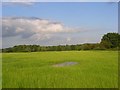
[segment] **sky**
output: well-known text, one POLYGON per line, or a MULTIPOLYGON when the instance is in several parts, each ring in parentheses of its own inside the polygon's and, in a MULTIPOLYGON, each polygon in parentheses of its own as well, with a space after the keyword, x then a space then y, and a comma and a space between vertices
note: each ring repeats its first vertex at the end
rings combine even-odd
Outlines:
POLYGON ((48 45, 59 45, 72 44, 93 43, 99 43, 103 35, 109 32, 118 32, 118 3, 114 2, 40 2, 22 3, 18 3, 4 2, 2 6, 2 16, 0 14, 0 17, 2 17, 2 38, 3 41, 2 46, 3 48, 10 47, 16 45, 27 44, 48 45))

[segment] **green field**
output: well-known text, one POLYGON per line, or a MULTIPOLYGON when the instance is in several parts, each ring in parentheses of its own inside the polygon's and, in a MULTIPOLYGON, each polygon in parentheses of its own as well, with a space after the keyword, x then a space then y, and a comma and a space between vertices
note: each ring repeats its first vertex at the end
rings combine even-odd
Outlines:
POLYGON ((2 71, 3 69, 2 78, 3 79, 2 86, 4 88, 117 88, 118 86, 118 52, 116 51, 62 51, 60 52, 44 52, 24 53, 3 53, 3 58, 2 65, 3 63, 2 71), (78 62, 78 64, 69 66, 58 67, 54 67, 55 64, 65 62, 70 62, 78 62))
POLYGON ((2 54, 0 52, 0 90, 2 87, 2 54))

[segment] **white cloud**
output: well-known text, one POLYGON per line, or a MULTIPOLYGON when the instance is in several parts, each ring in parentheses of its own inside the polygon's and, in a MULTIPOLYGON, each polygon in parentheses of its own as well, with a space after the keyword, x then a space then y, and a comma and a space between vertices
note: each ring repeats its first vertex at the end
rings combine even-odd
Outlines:
POLYGON ((2 3, 3 1, 3 5, 14 5, 18 4, 23 5, 32 5, 37 1, 35 0, 3 0, 2 3))
POLYGON ((67 37, 67 42, 70 42, 71 40, 71 38, 69 37, 67 37))
POLYGON ((60 23, 56 22, 51 22, 53 21, 37 18, 26 18, 20 17, 22 18, 18 17, 20 18, 16 17, 6 17, 8 18, 4 18, 2 19, 2 23, 3 35, 2 33, 3 38, 8 37, 20 36, 20 37, 24 39, 25 38, 34 38, 36 40, 40 40, 47 39, 51 38, 54 34, 65 33, 73 33, 80 32, 80 30, 78 29, 73 28, 69 28, 60 23))
MULTIPOLYGON (((61 23, 57 22, 49 21, 51 20, 42 19, 34 17, 27 18, 25 17, 5 17, 3 18, 2 19, 2 32, 3 48, 6 47, 15 46, 13 45, 27 44, 31 44, 48 45, 53 45, 70 44, 74 44, 83 43, 86 38, 89 38, 89 40, 92 40, 90 38, 93 38, 96 39, 91 41, 99 40, 99 38, 96 38, 92 37, 94 32, 99 32, 95 29, 90 29, 80 28, 68 27, 61 23), (93 34, 90 34, 91 33, 93 34)), ((96 34, 95 35, 96 37, 96 34)))
POLYGON ((2 2, 20 2, 27 3, 32 2, 36 2, 38 0, 2 0, 2 2))

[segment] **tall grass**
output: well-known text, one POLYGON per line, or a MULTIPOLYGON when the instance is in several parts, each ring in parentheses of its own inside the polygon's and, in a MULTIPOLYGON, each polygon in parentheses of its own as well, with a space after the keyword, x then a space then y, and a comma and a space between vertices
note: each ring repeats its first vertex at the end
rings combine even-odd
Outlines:
POLYGON ((118 86, 118 53, 115 51, 62 51, 60 52, 45 52, 25 53, 3 53, 3 80, 2 84, 3 88, 117 88, 118 86), (78 62, 78 64, 70 66, 58 67, 53 67, 53 65, 58 63, 67 62, 67 61, 78 62))

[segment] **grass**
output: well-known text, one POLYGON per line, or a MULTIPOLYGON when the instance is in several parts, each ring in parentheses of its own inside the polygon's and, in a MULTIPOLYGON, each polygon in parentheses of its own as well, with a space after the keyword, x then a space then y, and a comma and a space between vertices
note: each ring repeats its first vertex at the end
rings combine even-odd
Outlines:
POLYGON ((2 54, 0 52, 0 90, 2 87, 2 54))
POLYGON ((117 51, 63 51, 61 52, 45 52, 25 53, 3 53, 3 62, 2 60, 3 68, 2 66, 3 78, 2 87, 5 88, 117 88, 118 86, 118 55, 117 51), (67 61, 78 62, 78 64, 70 66, 58 67, 53 67, 53 65, 58 63, 67 62, 67 61))

